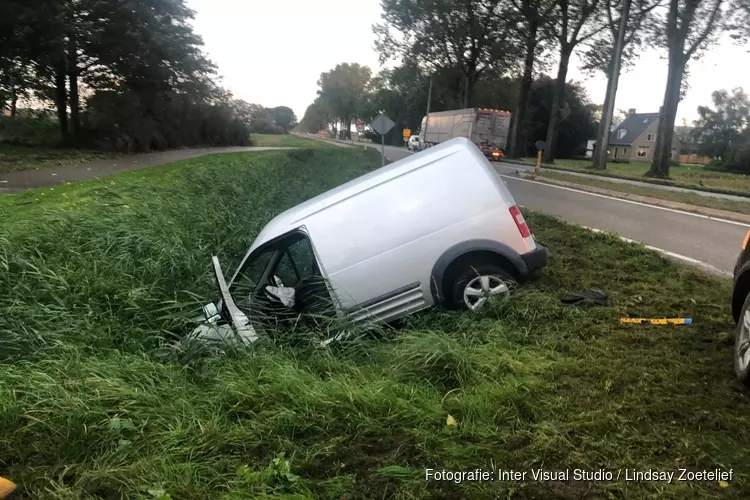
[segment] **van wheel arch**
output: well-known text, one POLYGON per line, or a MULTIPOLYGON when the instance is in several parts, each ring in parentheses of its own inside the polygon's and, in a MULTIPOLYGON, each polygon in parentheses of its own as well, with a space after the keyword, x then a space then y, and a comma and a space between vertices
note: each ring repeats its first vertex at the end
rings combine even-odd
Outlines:
POLYGON ((520 255, 505 244, 489 240, 475 240, 456 245, 445 252, 438 260, 433 268, 431 276, 431 291, 436 304, 444 303, 445 295, 451 287, 452 282, 467 266, 474 265, 489 264, 496 265, 507 271, 514 279, 520 282, 528 274, 528 270, 520 255))

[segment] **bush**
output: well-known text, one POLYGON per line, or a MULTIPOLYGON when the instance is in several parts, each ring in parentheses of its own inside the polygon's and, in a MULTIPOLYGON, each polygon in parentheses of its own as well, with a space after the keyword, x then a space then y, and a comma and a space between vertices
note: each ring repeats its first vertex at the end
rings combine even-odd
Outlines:
POLYGON ((52 146, 59 143, 59 127, 54 112, 44 109, 19 109, 17 115, 12 118, 8 116, 0 115, 0 142, 17 146, 52 146))
POLYGON ((91 146, 128 153, 191 146, 248 146, 250 142, 250 130, 246 123, 234 117, 229 103, 211 104, 197 101, 189 95, 172 92, 145 97, 132 92, 98 91, 87 101, 87 108, 83 118, 83 141, 91 146))

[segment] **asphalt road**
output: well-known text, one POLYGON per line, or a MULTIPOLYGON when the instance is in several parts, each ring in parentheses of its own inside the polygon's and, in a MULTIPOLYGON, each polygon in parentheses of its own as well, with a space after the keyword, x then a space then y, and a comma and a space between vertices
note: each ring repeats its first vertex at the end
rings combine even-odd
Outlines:
MULTIPOLYGON (((710 267, 703 266, 707 270, 725 274, 731 273, 743 239, 750 227, 749 225, 656 207, 535 182, 519 178, 516 174, 517 166, 498 164, 496 168, 516 200, 522 206, 559 217, 567 221, 603 231, 616 233, 622 237, 643 243, 663 251, 697 260, 710 267)), ((405 149, 385 146, 386 157, 394 161, 410 155, 405 149)))

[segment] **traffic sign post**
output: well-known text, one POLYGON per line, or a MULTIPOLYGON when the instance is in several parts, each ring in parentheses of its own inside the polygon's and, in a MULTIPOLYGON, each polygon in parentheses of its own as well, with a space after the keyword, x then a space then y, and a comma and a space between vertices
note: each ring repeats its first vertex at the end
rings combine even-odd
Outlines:
POLYGON ((540 175, 540 171, 542 160, 542 153, 546 146, 544 141, 539 140, 535 142, 535 146, 538 150, 535 171, 535 175, 540 175))
POLYGON ((371 124, 371 128, 376 132, 381 135, 381 166, 385 166, 384 139, 384 135, 390 131, 395 124, 389 117, 382 113, 376 117, 371 124))

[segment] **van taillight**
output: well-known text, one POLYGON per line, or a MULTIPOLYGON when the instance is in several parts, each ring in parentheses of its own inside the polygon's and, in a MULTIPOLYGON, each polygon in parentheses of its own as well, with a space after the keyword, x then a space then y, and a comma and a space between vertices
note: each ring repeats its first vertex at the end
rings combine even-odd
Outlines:
POLYGON ((523 238, 527 238, 532 235, 520 210, 517 205, 515 205, 508 208, 523 238))

